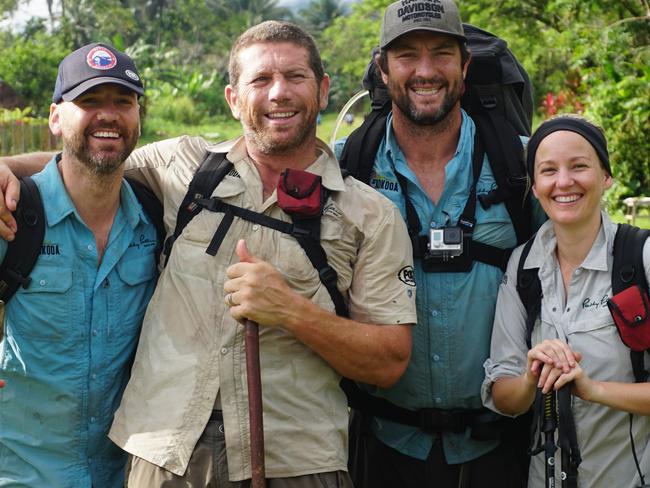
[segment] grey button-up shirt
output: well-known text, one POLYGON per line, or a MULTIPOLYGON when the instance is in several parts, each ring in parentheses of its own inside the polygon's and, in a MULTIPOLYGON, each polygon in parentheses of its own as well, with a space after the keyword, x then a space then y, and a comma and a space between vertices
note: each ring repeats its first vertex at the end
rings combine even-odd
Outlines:
MULTIPOLYGON (((573 273, 566 298, 560 269, 556 256, 556 239, 552 222, 548 221, 540 228, 523 268, 538 268, 543 294, 541 313, 533 331, 532 343, 536 344, 546 339, 559 338, 566 341, 572 349, 583 353, 581 367, 595 380, 634 383, 629 349, 621 341, 606 303, 611 294, 611 278, 613 242, 617 227, 603 211, 601 228, 590 252, 582 264, 573 273)), ((579 486, 587 488, 632 488, 640 484, 630 445, 628 413, 572 397, 578 440, 583 460, 579 470, 579 486)), ((519 376, 525 372, 528 350, 525 339, 525 310, 516 290, 517 265, 522 251, 521 247, 514 251, 500 287, 491 345, 491 356, 485 363, 486 376, 482 393, 484 404, 497 412, 491 393, 491 386, 497 378, 505 376, 519 376)), ((635 447, 642 471, 646 477, 650 477, 650 417, 634 415, 632 427, 635 447)), ((544 486, 544 453, 532 458, 529 487, 544 486)), ((650 245, 647 241, 643 253, 646 275, 650 281, 650 245)), ((556 454, 557 480, 559 480, 560 450, 556 454)), ((646 354, 646 368, 650 364, 646 354)))

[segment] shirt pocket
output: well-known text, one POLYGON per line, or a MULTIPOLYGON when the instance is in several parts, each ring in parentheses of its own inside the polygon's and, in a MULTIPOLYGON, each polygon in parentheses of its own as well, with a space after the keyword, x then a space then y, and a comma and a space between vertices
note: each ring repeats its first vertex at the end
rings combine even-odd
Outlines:
POLYGON ((120 322, 126 327, 131 329, 140 327, 147 306, 155 287, 157 272, 154 252, 143 256, 122 261, 117 264, 116 269, 120 280, 119 301, 121 308, 120 322))
POLYGON ((30 276, 32 281, 29 287, 25 289, 21 289, 12 299, 7 310, 8 322, 12 328, 25 337, 53 340, 58 340, 68 337, 72 322, 79 311, 83 309, 83 303, 74 310, 73 273, 72 268, 60 266, 45 266, 41 265, 34 268, 30 276))

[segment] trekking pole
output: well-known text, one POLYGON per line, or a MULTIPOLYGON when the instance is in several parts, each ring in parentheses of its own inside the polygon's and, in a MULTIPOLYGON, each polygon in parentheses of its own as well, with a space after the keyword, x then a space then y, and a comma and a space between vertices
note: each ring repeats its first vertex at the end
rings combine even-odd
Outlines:
POLYGON ((259 327, 256 322, 246 319, 245 324, 245 341, 249 413, 249 421, 251 445, 251 467, 252 473, 251 488, 265 488, 264 434, 263 429, 262 404, 261 375, 259 348, 259 327))
POLYGON ((546 488, 555 488, 555 453, 557 449, 554 438, 555 431, 557 427, 556 399, 554 390, 544 395, 543 415, 542 432, 544 432, 544 444, 545 458, 546 488))

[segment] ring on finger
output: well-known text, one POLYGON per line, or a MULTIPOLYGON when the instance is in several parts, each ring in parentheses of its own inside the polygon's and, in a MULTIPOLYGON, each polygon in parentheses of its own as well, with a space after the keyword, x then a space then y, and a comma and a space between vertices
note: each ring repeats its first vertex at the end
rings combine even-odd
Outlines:
POLYGON ((227 302, 230 307, 234 306, 236 305, 232 298, 232 293, 228 293, 230 294, 227 294, 227 302))

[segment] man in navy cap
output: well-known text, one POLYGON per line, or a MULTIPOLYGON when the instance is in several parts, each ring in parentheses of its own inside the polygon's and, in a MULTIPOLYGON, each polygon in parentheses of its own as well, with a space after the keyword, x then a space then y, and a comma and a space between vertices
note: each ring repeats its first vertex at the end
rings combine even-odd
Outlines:
MULTIPOLYGON (((154 225, 144 213, 130 186, 122 178, 124 161, 136 144, 140 130, 138 97, 144 94, 143 85, 132 59, 110 46, 94 43, 72 52, 60 64, 48 122, 53 134, 62 138, 64 151, 53 158, 44 169, 33 178, 44 205, 45 233, 41 253, 31 273, 31 285, 19 289, 5 307, 5 335, 0 345, 0 377, 7 383, 0 391, 0 486, 80 488, 84 487, 107 488, 123 486, 125 454, 106 437, 128 378, 145 309, 156 283, 155 254, 157 235, 154 225)), ((0 261, 7 256, 8 243, 0 239, 0 261)))

